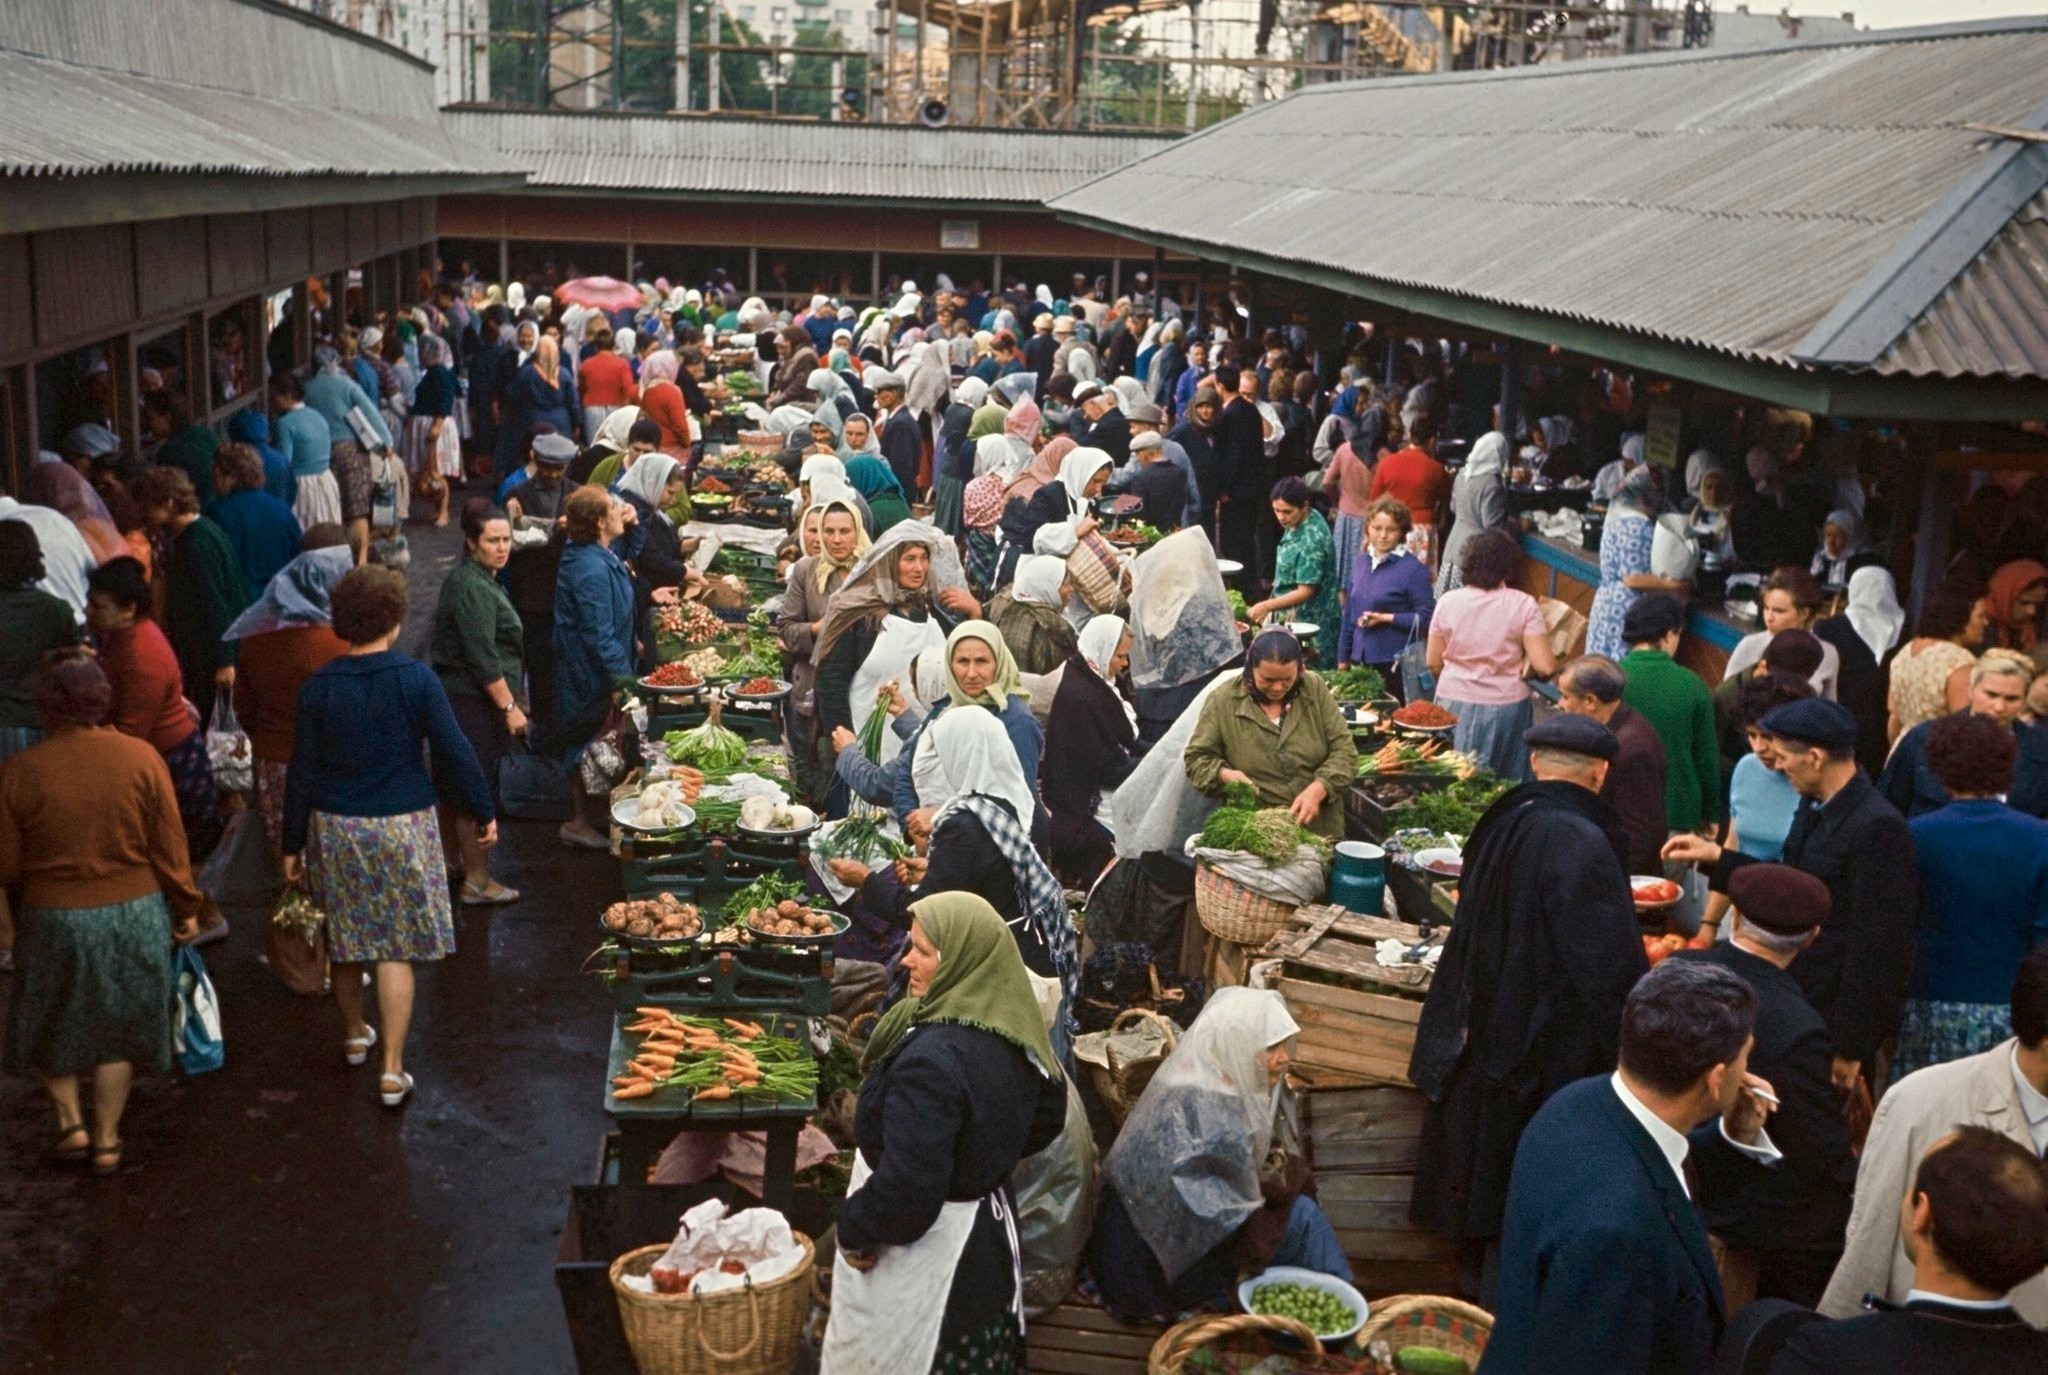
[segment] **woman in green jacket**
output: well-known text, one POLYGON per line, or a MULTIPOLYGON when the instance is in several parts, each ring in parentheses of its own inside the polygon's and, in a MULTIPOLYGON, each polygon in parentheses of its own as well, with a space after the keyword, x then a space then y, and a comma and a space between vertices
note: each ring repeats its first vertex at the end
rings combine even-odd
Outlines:
POLYGON ((1184 754, 1185 773, 1198 792, 1219 799, 1229 783, 1247 783, 1256 789, 1260 807, 1288 807, 1300 824, 1326 837, 1341 838, 1345 827, 1341 795, 1356 777, 1357 751, 1336 699, 1318 677, 1306 671, 1301 643, 1285 630, 1268 630, 1253 640, 1240 680, 1217 687, 1204 704, 1184 754))
MULTIPOLYGON (((507 516, 484 499, 473 499, 462 509, 461 524, 466 543, 465 557, 445 580, 437 608, 431 644, 431 662, 448 695, 458 725, 474 751, 487 784, 495 789, 498 765, 515 736, 523 738, 529 728, 524 706, 523 626, 499 578, 511 552, 511 528, 507 516)), ((436 777, 443 815, 442 834, 455 840, 464 879, 461 900, 470 906, 516 902, 519 892, 492 879, 476 820, 464 809, 456 780, 436 777)))
POLYGON ((226 630, 253 600, 228 535, 217 523, 201 514, 200 500, 190 478, 180 469, 158 466, 145 469, 134 481, 132 494, 143 509, 149 529, 163 532, 170 552, 162 566, 163 602, 161 625, 178 659, 186 697, 197 707, 202 730, 211 719, 216 690, 232 688, 237 657, 237 642, 222 640, 226 630))

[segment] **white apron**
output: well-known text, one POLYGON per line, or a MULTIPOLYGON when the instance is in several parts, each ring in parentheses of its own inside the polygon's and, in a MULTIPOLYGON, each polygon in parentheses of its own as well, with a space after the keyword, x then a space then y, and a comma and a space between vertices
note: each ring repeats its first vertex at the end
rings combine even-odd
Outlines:
MULTIPOLYGON (((939 1347, 947 1296, 982 1202, 989 1202, 1008 1232, 1014 1275, 1013 1308, 1021 1329, 1023 1323, 1021 1262, 1014 1218, 1000 1191, 973 1202, 947 1201, 924 1236, 908 1246, 882 1246, 872 1269, 862 1272, 847 1264, 834 1267, 830 1310, 819 1375, 922 1375, 929 1370, 939 1347)), ((858 1150, 848 1189, 848 1198, 860 1189, 872 1171, 858 1150)))
MULTIPOLYGON (((916 622, 892 614, 886 615, 874 644, 853 677, 849 689, 849 710, 855 735, 859 735, 870 716, 877 710, 876 698, 881 685, 894 679, 907 694, 909 667, 920 652, 929 647, 943 648, 946 638, 934 619, 916 622)), ((883 730, 880 764, 887 765, 901 751, 902 743, 893 730, 883 730)))

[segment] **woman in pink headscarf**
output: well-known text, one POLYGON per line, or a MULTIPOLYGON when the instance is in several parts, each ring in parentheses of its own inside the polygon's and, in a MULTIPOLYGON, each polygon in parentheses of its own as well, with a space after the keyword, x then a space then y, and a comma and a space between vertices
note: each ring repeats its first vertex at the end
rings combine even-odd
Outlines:
POLYGON ((643 362, 641 372, 641 418, 655 422, 662 429, 658 450, 687 464, 692 452, 692 429, 685 399, 676 379, 680 371, 680 359, 674 350, 664 349, 652 354, 643 362))
POLYGON ((78 529, 97 565, 129 552, 123 537, 102 499, 87 480, 71 464, 55 461, 42 461, 32 466, 24 485, 25 501, 59 511, 78 529))

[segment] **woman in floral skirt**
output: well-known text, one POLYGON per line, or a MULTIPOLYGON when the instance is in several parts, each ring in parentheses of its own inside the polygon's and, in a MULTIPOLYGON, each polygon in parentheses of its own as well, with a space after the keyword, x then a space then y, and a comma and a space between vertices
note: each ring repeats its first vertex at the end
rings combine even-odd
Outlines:
POLYGON ((344 575, 331 594, 332 627, 351 649, 312 676, 301 692, 286 791, 284 861, 287 881, 308 874, 313 898, 325 913, 334 992, 344 1021, 343 1054, 348 1065, 363 1065, 380 1034, 365 1021, 360 969, 372 964, 383 1027, 381 1100, 388 1108, 402 1105, 415 1085, 402 1063, 414 996, 412 963, 439 959, 455 950, 450 895, 436 813, 436 792, 423 755, 431 753, 435 772, 450 782, 462 811, 476 819, 480 844, 496 843, 492 793, 438 678, 426 664, 392 650, 408 611, 408 590, 402 574, 371 565, 344 575))

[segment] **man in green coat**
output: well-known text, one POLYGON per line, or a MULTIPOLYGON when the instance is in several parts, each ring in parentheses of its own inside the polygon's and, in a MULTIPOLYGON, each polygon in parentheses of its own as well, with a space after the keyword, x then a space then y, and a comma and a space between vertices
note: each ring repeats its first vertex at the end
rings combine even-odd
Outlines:
POLYGON ((1630 650, 1620 663, 1627 682, 1623 701, 1650 722, 1664 745, 1667 763, 1666 782, 1667 825, 1676 833, 1718 825, 1724 813, 1711 693, 1699 675, 1673 661, 1684 621, 1684 606, 1669 594, 1649 593, 1639 596, 1626 612, 1622 635, 1630 650))

